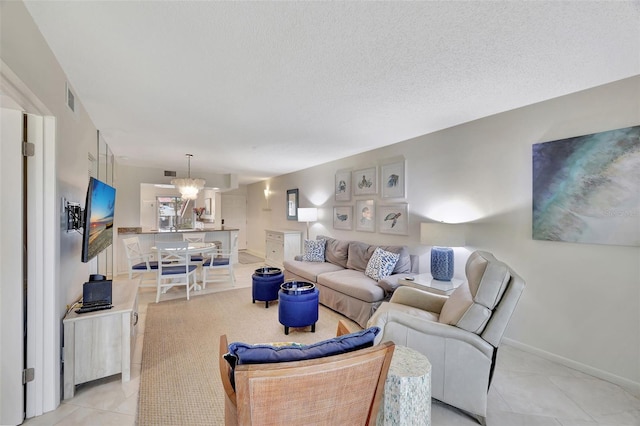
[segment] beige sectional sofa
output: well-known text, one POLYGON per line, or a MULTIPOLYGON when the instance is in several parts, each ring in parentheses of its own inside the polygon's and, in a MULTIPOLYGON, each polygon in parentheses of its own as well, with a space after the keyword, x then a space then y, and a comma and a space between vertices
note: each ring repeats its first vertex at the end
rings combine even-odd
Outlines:
POLYGON ((313 282, 319 290, 319 301, 324 305, 344 315, 364 327, 377 308, 383 301, 388 299, 398 285, 398 279, 418 273, 419 267, 418 256, 409 254, 407 246, 378 246, 356 241, 339 240, 325 236, 317 236, 318 240, 322 239, 326 240, 324 262, 313 262, 303 261, 301 256, 297 256, 295 260, 284 261, 285 279, 313 282), (365 273, 368 262, 377 246, 390 252, 399 254, 399 258, 391 275, 378 281, 369 278, 365 273))

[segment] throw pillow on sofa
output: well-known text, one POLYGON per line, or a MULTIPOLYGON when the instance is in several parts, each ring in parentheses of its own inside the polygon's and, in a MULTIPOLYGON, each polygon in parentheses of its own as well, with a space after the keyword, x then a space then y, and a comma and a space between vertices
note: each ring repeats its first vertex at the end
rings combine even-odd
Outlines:
POLYGON ((392 273, 399 258, 399 254, 389 252, 377 247, 368 262, 365 272, 365 275, 377 281, 388 276, 392 273))
POLYGON ((322 239, 320 240, 304 240, 304 253, 302 259, 303 261, 314 262, 325 262, 325 248, 326 240, 322 239))

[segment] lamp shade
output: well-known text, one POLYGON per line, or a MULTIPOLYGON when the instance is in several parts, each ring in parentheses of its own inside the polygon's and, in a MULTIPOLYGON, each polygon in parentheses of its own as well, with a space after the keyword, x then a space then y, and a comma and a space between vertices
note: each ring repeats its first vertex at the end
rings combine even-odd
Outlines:
POLYGON ((298 222, 313 222, 317 221, 317 208, 298 208, 297 213, 298 211, 298 222))
POLYGON ((431 246, 450 247, 461 247, 465 245, 465 224, 450 224, 438 222, 432 222, 430 223, 421 223, 421 230, 420 235, 422 244, 431 246))

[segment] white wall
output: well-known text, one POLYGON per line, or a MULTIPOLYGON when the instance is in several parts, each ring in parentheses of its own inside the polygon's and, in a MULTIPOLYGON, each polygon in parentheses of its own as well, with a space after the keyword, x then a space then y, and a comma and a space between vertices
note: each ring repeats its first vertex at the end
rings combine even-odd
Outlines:
POLYGON ((56 274, 48 277, 46 292, 54 296, 45 302, 51 304, 44 309, 45 314, 53 311, 53 316, 43 318, 44 330, 40 330, 56 342, 55 348, 41 348, 45 355, 44 363, 47 371, 35 373, 56 377, 56 381, 51 388, 45 388, 44 411, 55 408, 59 401, 60 344, 61 340, 60 323, 66 311, 66 305, 77 299, 81 294, 81 287, 88 277, 89 266, 80 262, 82 235, 76 232, 66 233, 62 198, 84 204, 88 180, 88 153, 97 158, 97 131, 82 105, 78 96, 76 96, 76 114, 67 108, 65 87, 66 77, 22 2, 0 2, 1 29, 0 44, 0 53, 5 64, 30 91, 55 119, 56 137, 56 173, 55 192, 59 215, 55 221, 60 228, 54 231, 56 252, 55 256, 56 274))
MULTIPOLYGON (((419 225, 423 220, 472 221, 467 239, 468 251, 476 248, 490 251, 514 268, 528 283, 506 336, 531 350, 539 352, 622 384, 636 390, 640 390, 640 248, 539 241, 532 240, 532 144, 640 124, 640 76, 490 117, 249 186, 249 250, 264 254, 264 228, 305 229, 305 224, 285 220, 285 198, 287 189, 300 188, 300 207, 319 206, 319 220, 311 229, 311 237, 322 234, 368 242, 406 244, 417 254, 421 254, 421 271, 429 271, 428 248, 419 246, 419 225), (350 202, 335 202, 333 190, 335 172, 342 169, 357 169, 377 164, 399 155, 406 157, 407 189, 410 216, 409 235, 403 237, 374 233, 332 230, 332 210, 335 205, 355 205, 354 196, 350 202), (268 185, 272 193, 270 201, 271 211, 265 211, 264 188, 268 185)), ((462 275, 463 263, 469 252, 460 249, 456 254, 456 276, 462 275)), ((380 197, 376 195, 376 205, 382 204, 380 197)))

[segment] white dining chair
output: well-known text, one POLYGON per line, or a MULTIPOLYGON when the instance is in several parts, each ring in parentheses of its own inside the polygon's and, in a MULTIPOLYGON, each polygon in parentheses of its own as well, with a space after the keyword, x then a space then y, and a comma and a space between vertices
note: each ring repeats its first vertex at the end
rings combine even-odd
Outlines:
POLYGON ((167 290, 175 286, 186 286, 187 301, 190 297, 190 292, 196 285, 196 272, 197 266, 190 261, 190 257, 188 251, 189 241, 173 241, 171 242, 156 242, 156 246, 158 253, 158 257, 161 261, 158 264, 156 303, 159 302, 161 293, 166 293, 167 290))
POLYGON ((232 286, 235 286, 235 276, 233 268, 233 259, 232 257, 237 248, 238 235, 236 233, 232 240, 228 251, 217 249, 211 253, 211 258, 206 259, 202 264, 203 272, 202 287, 206 289, 206 284, 210 282, 224 282, 231 281, 232 286))
POLYGON ((138 237, 131 237, 122 239, 124 245, 128 263, 129 271, 128 269, 129 279, 133 279, 134 275, 140 274, 141 282, 140 287, 155 287, 156 276, 149 278, 145 281, 150 281, 150 284, 142 284, 145 280, 145 274, 151 272, 157 275, 158 266, 158 262, 152 260, 152 253, 143 251, 141 248, 138 237))
MULTIPOLYGON (((191 233, 182 233, 183 241, 187 241, 193 243, 205 243, 205 233, 195 233, 189 232, 191 233)), ((204 262, 204 257, 202 253, 198 253, 196 254, 191 254, 189 259, 193 262, 204 262)))

